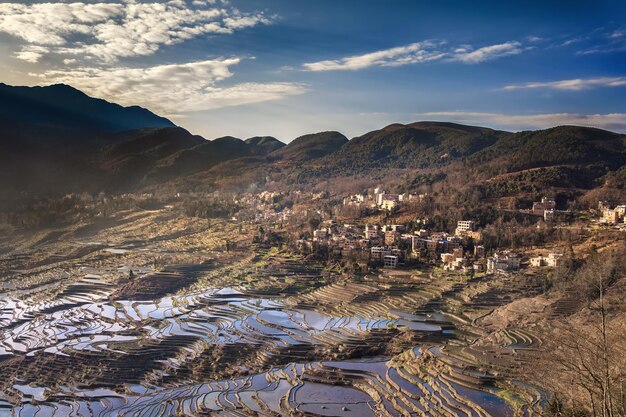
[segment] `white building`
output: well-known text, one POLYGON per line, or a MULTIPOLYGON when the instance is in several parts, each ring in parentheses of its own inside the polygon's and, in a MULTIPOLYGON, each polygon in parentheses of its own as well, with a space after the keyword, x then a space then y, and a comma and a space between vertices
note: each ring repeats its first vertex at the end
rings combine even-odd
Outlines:
POLYGON ((380 206, 383 210, 389 211, 393 211, 398 205, 398 202, 391 200, 384 200, 380 206))
POLYGON ((562 261, 563 255, 564 254, 552 253, 545 257, 541 256, 535 257, 530 259, 531 266, 536 267, 540 267, 545 266, 554 268, 560 265, 562 261))
POLYGON ((510 252, 504 252, 495 255, 487 259, 487 271, 507 271, 516 270, 520 268, 521 262, 521 257, 517 254, 510 252))
POLYGON ((542 213, 546 210, 555 209, 556 207, 556 203, 554 199, 546 197, 543 197, 540 202, 534 202, 533 205, 533 211, 539 214, 544 214, 542 213))
POLYGON ((380 193, 382 194, 377 194, 377 204, 378 206, 382 206, 385 201, 392 201, 396 203, 396 204, 401 202, 402 200, 402 196, 398 194, 386 194, 380 193))
POLYGON ((458 221, 457 226, 455 233, 455 234, 459 235, 465 232, 470 231, 474 231, 475 229, 475 222, 470 220, 461 220, 463 221, 458 221))
POLYGON ((344 198, 343 203, 343 205, 361 205, 365 200, 365 196, 361 194, 357 194, 344 198))

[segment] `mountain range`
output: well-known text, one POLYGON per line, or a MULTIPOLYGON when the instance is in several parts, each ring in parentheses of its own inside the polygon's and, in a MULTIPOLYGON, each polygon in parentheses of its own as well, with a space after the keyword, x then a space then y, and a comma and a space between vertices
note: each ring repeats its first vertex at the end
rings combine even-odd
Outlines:
POLYGON ((349 140, 339 132, 318 132, 298 137, 286 144, 273 137, 263 136, 241 139, 228 136, 210 140, 192 134, 168 120, 140 107, 124 107, 91 97, 67 85, 55 85, 43 87, 16 87, 0 84, 0 121, 2 128, 0 139, 0 178, 3 198, 19 195, 47 195, 71 192, 119 192, 158 188, 166 185, 176 189, 209 189, 227 184, 234 187, 263 186, 269 183, 285 186, 313 186, 321 180, 330 181, 343 178, 379 180, 388 177, 402 179, 404 187, 433 186, 438 182, 456 181, 460 187, 472 186, 496 197, 523 191, 539 192, 547 188, 572 187, 587 190, 605 186, 608 178, 613 178, 621 188, 626 176, 626 135, 581 126, 561 126, 537 131, 511 132, 444 122, 419 122, 408 124, 393 124, 349 140))

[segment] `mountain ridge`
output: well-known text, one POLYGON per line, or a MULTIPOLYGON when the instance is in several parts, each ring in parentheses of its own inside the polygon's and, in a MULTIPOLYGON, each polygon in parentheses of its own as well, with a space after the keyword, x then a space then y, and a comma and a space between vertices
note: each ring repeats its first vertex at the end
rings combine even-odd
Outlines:
POLYGON ((151 127, 175 127, 174 123, 140 106, 133 106, 125 107, 102 99, 94 98, 71 86, 64 84, 56 84, 48 86, 10 86, 6 84, 0 83, 0 114, 15 121, 31 125, 44 126, 48 128, 56 128, 76 130, 86 129, 92 131, 112 132, 151 127))
POLYGON ((512 132, 448 122, 420 121, 406 124, 394 123, 350 139, 335 130, 302 135, 286 144, 271 136, 257 136, 245 139, 228 136, 208 140, 193 134, 165 119, 139 107, 124 107, 98 99, 94 99, 66 84, 43 87, 22 87, 29 95, 53 93, 49 97, 24 99, 20 105, 11 107, 2 92, 14 88, 0 83, 0 120, 6 131, 0 137, 0 179, 6 184, 3 191, 46 193, 105 190, 110 192, 138 190, 167 184, 172 187, 183 187, 187 181, 206 189, 223 185, 245 187, 269 182, 289 187, 313 186, 319 182, 345 178, 388 178, 397 182, 402 178, 411 187, 432 186, 455 178, 461 187, 473 187, 475 183, 492 192, 494 188, 510 190, 514 181, 529 182, 530 189, 542 189, 560 184, 574 184, 591 188, 600 187, 607 174, 621 178, 626 170, 626 135, 595 128, 567 125, 532 131, 512 132), (88 106, 79 113, 67 113, 74 99, 123 112, 125 116, 103 122, 93 118, 88 106), (23 108, 33 102, 35 113, 14 118, 15 108, 23 108), (42 109, 49 108, 59 95, 67 96, 51 114, 41 114, 42 109), (117 130, 130 119, 137 128, 117 130), (508 184, 495 187, 490 177, 508 184), (43 123, 52 119, 56 124, 51 128, 43 123), (75 124, 77 114, 84 118, 75 124))

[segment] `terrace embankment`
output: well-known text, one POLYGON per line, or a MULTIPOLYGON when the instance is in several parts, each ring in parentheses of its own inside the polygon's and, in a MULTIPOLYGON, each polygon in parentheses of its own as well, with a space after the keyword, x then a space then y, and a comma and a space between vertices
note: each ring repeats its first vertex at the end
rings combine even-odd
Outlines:
POLYGON ((276 248, 249 245, 251 234, 232 222, 204 222, 157 212, 121 213, 119 219, 103 228, 84 225, 69 227, 53 238, 25 237, 0 261, 6 274, 0 306, 0 415, 198 415, 215 413, 219 415, 452 415, 469 416, 538 414, 542 393, 529 385, 515 384, 524 355, 542 341, 530 329, 499 325, 494 320, 518 299, 539 293, 538 284, 523 276, 473 278, 432 275, 428 269, 375 274, 359 278, 349 277, 276 248), (70 251, 89 246, 89 252, 70 251))

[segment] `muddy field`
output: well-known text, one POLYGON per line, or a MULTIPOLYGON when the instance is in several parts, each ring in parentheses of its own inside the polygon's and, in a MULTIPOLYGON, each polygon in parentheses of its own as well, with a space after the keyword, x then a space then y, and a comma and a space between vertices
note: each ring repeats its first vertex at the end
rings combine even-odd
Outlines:
MULTIPOLYGON (((541 390, 520 381, 519 367, 542 342, 530 327, 501 321, 493 309, 531 308, 514 301, 539 293, 538 284, 524 276, 463 278, 434 276, 429 269, 373 274, 354 279, 276 248, 251 245, 254 226, 181 217, 165 210, 123 212, 110 219, 51 230, 15 234, 0 243, 0 416, 102 416, 247 415, 396 416, 421 415, 476 416, 537 415, 545 398, 541 390)), ((552 307, 547 304, 530 306, 544 312, 552 307)))

